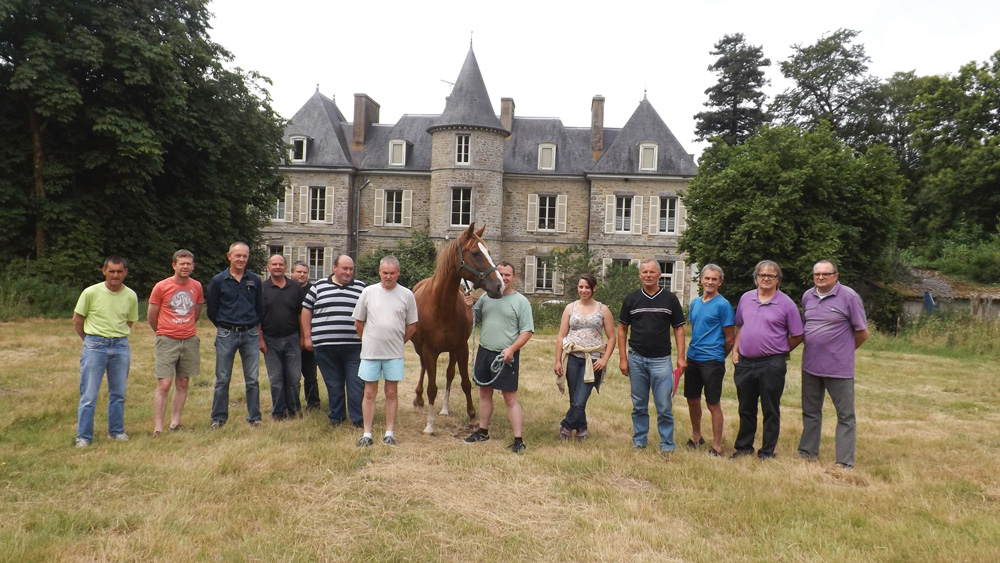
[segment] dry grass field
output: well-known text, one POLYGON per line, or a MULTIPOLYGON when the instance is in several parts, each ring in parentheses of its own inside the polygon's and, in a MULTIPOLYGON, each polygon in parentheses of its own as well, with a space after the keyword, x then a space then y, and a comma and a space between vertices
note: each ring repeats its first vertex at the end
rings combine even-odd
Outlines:
MULTIPOLYGON (((878 335, 859 352, 857 395, 859 423, 857 469, 841 471, 833 465, 833 412, 828 400, 820 461, 809 464, 795 456, 800 427, 798 370, 799 351, 794 352, 783 400, 782 433, 775 461, 724 460, 682 447, 671 455, 632 450, 628 382, 616 371, 588 408, 591 439, 583 444, 556 442, 556 430, 568 404, 555 388, 551 369, 554 335, 537 334, 523 352, 521 400, 526 414, 526 454, 517 457, 504 449, 511 437, 502 400, 498 398, 490 442, 471 446, 460 441, 468 432, 461 392, 452 393, 451 417, 438 417, 438 435, 423 436, 425 413, 412 407, 417 361, 409 349, 407 379, 400 387, 399 447, 356 448, 357 429, 329 427, 324 413, 252 429, 246 424, 241 377, 234 374, 230 423, 220 431, 209 431, 215 329, 202 322, 202 376, 192 383, 183 423, 194 430, 152 438, 153 336, 144 322, 134 330, 126 410, 127 444, 106 439, 106 383, 98 403, 94 445, 74 449, 80 344, 68 320, 0 323, 0 561, 124 560, 397 561, 983 561, 1000 559, 1000 374, 994 358, 901 351, 878 335)), ((725 443, 730 454, 738 420, 731 368, 724 387, 725 443)), ((676 441, 682 445, 691 434, 686 405, 675 401, 676 441)), ((262 372, 262 411, 271 406, 262 372)), ((375 432, 382 428, 380 403, 375 432)))

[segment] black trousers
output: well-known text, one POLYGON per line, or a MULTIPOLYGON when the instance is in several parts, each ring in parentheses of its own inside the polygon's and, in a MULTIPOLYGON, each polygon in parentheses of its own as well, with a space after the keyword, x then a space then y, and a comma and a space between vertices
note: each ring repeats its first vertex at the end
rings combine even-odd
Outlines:
POLYGON ((740 423, 734 447, 737 451, 754 451, 753 445, 757 427, 758 400, 763 414, 763 428, 761 445, 758 455, 763 456, 773 455, 777 444, 780 430, 780 401, 784 388, 786 372, 786 360, 784 355, 774 355, 760 358, 741 357, 735 368, 734 381, 737 389, 740 423))
POLYGON ((301 354, 301 368, 303 380, 303 391, 305 398, 306 406, 310 408, 319 408, 320 404, 320 398, 317 380, 317 366, 314 353, 313 351, 302 349, 301 354))

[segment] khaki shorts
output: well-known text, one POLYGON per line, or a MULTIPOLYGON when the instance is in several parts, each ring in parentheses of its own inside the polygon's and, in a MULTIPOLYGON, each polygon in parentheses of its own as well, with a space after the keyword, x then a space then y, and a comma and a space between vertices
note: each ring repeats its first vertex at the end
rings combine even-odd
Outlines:
POLYGON ((194 377, 200 374, 200 341, 197 335, 184 339, 175 339, 157 334, 155 348, 155 378, 160 379, 169 379, 175 377, 194 377))

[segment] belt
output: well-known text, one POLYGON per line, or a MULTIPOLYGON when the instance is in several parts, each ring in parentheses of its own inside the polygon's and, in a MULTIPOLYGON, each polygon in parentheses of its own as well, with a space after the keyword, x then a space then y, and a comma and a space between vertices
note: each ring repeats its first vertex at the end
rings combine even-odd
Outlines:
POLYGON ((234 325, 227 323, 219 322, 215 324, 219 328, 230 330, 236 332, 241 332, 249 330, 258 326, 256 324, 250 325, 234 325))

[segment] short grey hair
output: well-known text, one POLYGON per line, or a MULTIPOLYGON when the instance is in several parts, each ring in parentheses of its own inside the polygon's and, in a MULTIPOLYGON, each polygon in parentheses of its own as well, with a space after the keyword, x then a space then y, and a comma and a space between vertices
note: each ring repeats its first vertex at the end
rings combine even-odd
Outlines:
POLYGON ((305 267, 308 271, 309 267, 309 265, 302 261, 297 261, 293 263, 292 269, 294 272, 294 269, 300 266, 305 267))
POLYGON ((835 274, 839 272, 837 265, 835 262, 829 259, 825 259, 817 261, 814 265, 813 270, 817 266, 824 263, 829 264, 832 268, 835 274))
POLYGON ((782 279, 782 272, 780 266, 775 262, 771 260, 760 260, 754 268, 753 277, 755 285, 757 284, 758 274, 762 269, 766 268, 774 270, 774 271, 777 276, 777 280, 779 284, 782 279))
POLYGON ((640 261, 639 268, 641 271, 642 266, 646 264, 651 263, 655 265, 658 271, 662 274, 662 270, 658 261, 654 259, 644 259, 640 261))
POLYGON ((723 269, 719 266, 713 263, 709 263, 702 267, 699 277, 704 277, 706 271, 712 270, 718 273, 720 281, 724 281, 724 274, 723 269))
POLYGON ((380 260, 379 265, 380 270, 383 266, 390 265, 394 265, 398 271, 400 268, 400 264, 398 260, 395 256, 391 255, 386 255, 380 260))

